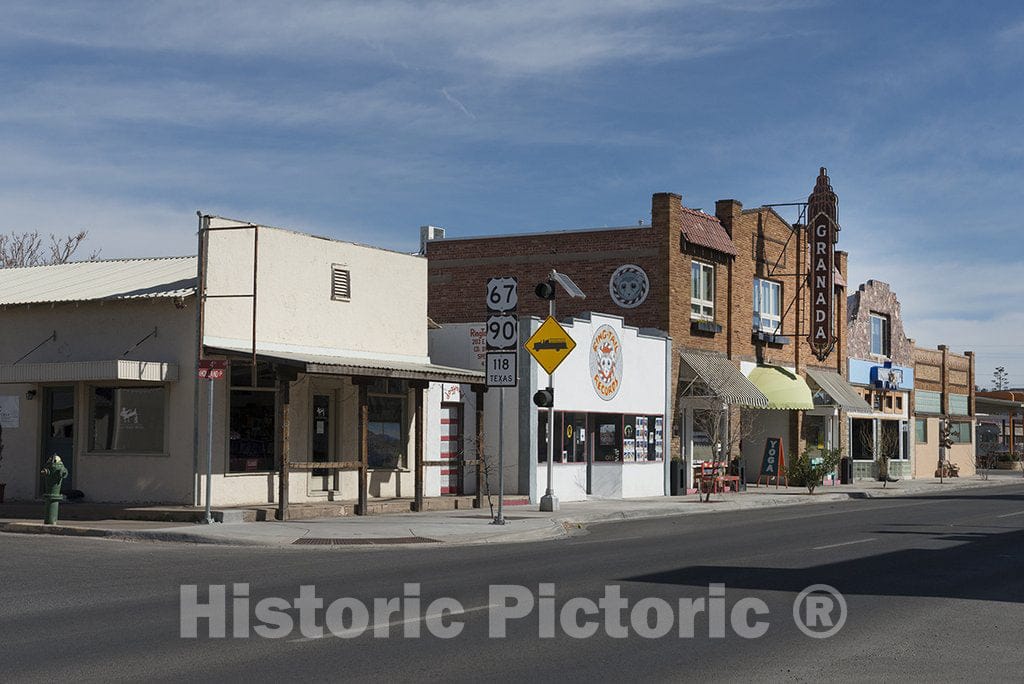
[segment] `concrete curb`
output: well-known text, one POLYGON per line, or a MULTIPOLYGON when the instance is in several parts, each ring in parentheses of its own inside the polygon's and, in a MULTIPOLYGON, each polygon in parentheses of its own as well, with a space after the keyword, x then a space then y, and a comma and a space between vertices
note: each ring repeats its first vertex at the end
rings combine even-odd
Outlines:
MULTIPOLYGON (((900 498, 910 496, 925 496, 960 490, 1018 483, 996 480, 967 480, 926 487, 917 487, 910 490, 898 487, 844 492, 821 491, 815 494, 764 494, 738 501, 727 499, 715 499, 708 503, 692 500, 665 502, 678 504, 680 508, 657 507, 594 513, 578 512, 546 518, 548 525, 538 529, 479 535, 458 535, 447 538, 423 535, 424 543, 433 547, 517 543, 563 539, 587 533, 586 526, 595 524, 633 520, 666 518, 765 508, 777 508, 817 503, 832 503, 854 500, 900 498)), ((223 537, 194 532, 163 530, 117 530, 66 525, 45 525, 40 522, 0 522, 0 533, 54 535, 99 538, 121 541, 182 543, 273 548, 287 548, 304 535, 300 532, 293 539, 288 536, 261 539, 235 536, 223 537)), ((410 545, 409 543, 388 544, 388 537, 380 537, 374 545, 339 545, 333 548, 379 548, 410 545)))

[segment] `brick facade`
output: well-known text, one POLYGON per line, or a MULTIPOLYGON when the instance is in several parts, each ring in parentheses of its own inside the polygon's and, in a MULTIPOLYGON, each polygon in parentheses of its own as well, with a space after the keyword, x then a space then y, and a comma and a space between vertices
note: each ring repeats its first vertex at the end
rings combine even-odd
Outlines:
POLYGON ((927 441, 915 445, 915 477, 933 476, 939 453, 937 436, 943 416, 960 421, 966 420, 970 423, 971 437, 969 443, 954 444, 947 455, 947 459, 959 467, 961 476, 974 475, 975 469, 976 438, 974 427, 975 403, 975 360, 973 352, 967 351, 962 355, 951 353, 946 345, 939 345, 935 350, 913 346, 913 362, 915 374, 915 389, 911 407, 915 420, 924 420, 927 425, 927 441), (926 413, 918 406, 917 395, 919 391, 940 393, 940 414, 926 413), (967 412, 957 411, 950 395, 967 396, 967 412))
MULTIPOLYGON (((520 285, 519 315, 547 316, 547 302, 534 296, 532 290, 553 268, 570 276, 588 296, 584 301, 558 296, 558 318, 593 311, 623 316, 626 325, 663 330, 671 336, 676 351, 697 350, 721 353, 733 360, 795 367, 800 371, 809 366, 825 368, 846 376, 846 300, 847 254, 835 252, 836 346, 824 361, 816 360, 805 337, 809 319, 808 290, 798 273, 806 273, 809 248, 806 226, 792 226, 770 207, 745 210, 739 201, 728 199, 716 202, 715 217, 683 206, 680 194, 657 193, 652 196, 651 226, 645 226, 486 237, 440 239, 427 241, 429 316, 438 323, 482 321, 485 317, 484 290, 488 277, 517 275, 520 285), (755 276, 781 282, 782 343, 761 341, 753 331, 753 285, 755 276), (697 331, 691 320, 691 263, 695 259, 715 266, 714 320, 720 332, 697 331), (611 297, 608 284, 614 271, 625 263, 642 267, 651 283, 647 300, 635 308, 620 308, 611 297)), ((802 451, 800 414, 795 411, 789 438, 790 454, 802 451)), ((672 378, 679 388, 681 359, 673 354, 672 378)), ((672 431, 672 453, 679 453, 678 425, 672 431)))

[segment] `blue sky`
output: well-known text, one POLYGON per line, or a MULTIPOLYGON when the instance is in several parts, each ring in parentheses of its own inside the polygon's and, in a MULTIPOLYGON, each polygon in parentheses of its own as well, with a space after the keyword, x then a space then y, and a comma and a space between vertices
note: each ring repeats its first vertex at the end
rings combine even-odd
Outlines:
POLYGON ((1024 257, 1020 198, 1024 183, 1024 6, 1017 2, 642 1, 452 2, 21 2, 6 0, 0 14, 0 230, 90 231, 90 246, 106 257, 193 253, 196 210, 411 251, 418 247, 418 225, 442 225, 455 235, 630 224, 649 219, 651 193, 677 191, 687 205, 712 210, 716 199, 734 197, 748 206, 806 199, 819 166, 827 166, 840 199, 841 247, 849 252, 852 285, 873 277, 890 283, 901 298, 908 334, 920 343, 978 351, 978 384, 987 385, 994 365, 1006 365, 1014 385, 1024 387, 1024 257))

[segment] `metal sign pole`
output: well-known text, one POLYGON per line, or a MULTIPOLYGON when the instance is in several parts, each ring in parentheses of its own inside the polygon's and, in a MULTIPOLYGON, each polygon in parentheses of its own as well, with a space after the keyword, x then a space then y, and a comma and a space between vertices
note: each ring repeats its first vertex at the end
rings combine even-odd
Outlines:
POLYGON ((492 524, 501 525, 506 524, 503 514, 504 482, 503 445, 504 402, 504 396, 505 392, 504 388, 499 388, 499 413, 498 436, 498 491, 499 496, 497 516, 492 524))
POLYGON ((211 510, 212 500, 212 463, 213 441, 214 405, 214 379, 211 374, 208 380, 208 405, 207 438, 207 447, 205 513, 204 524, 210 524, 213 522, 211 510))
MULTIPOLYGON (((546 491, 540 502, 540 511, 551 512, 560 510, 558 500, 553 491, 553 481, 554 431, 555 411, 553 403, 548 409, 547 477, 546 491)), ((549 301, 549 317, 554 319, 556 310, 553 296, 549 301)), ((553 372, 548 374, 548 390, 553 392, 553 372)))

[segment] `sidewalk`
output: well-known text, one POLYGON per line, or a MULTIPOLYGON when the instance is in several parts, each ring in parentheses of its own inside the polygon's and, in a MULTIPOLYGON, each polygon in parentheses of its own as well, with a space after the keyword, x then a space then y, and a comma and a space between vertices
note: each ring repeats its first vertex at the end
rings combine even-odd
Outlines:
POLYGON ((632 519, 665 517, 860 499, 948 493, 969 488, 1017 484, 1024 488, 1024 480, 1019 473, 997 473, 984 480, 979 477, 947 479, 943 485, 936 480, 910 480, 887 484, 869 481, 848 485, 818 487, 812 496, 802 487, 747 486, 747 492, 712 495, 709 504, 698 499, 697 495, 636 499, 594 500, 561 504, 561 510, 553 514, 538 511, 536 505, 505 507, 506 526, 493 525, 489 509, 463 510, 274 522, 231 523, 207 525, 150 521, 108 520, 66 521, 47 527, 38 522, 0 520, 0 532, 101 537, 120 540, 178 542, 273 547, 294 546, 387 546, 413 544, 479 544, 535 541, 565 538, 582 532, 587 524, 632 519))

